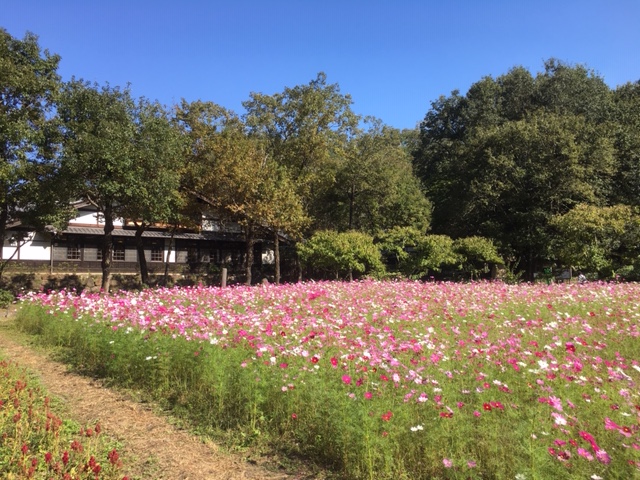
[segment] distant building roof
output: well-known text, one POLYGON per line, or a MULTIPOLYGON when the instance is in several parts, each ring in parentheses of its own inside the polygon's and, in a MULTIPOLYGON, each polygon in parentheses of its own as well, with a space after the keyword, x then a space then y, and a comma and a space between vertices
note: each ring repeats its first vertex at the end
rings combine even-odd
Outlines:
MULTIPOLYGON (((159 238, 166 239, 170 238, 192 240, 216 240, 235 241, 242 242, 244 240, 242 235, 219 232, 212 232, 206 231, 199 233, 177 232, 172 236, 171 232, 167 231, 162 231, 150 230, 143 232, 142 236, 146 238, 159 238)), ((68 226, 62 233, 68 234, 91 235, 95 235, 100 236, 104 235, 104 230, 100 227, 90 227, 68 226)), ((111 232, 113 236, 128 237, 135 237, 135 230, 129 229, 115 229, 111 232)))

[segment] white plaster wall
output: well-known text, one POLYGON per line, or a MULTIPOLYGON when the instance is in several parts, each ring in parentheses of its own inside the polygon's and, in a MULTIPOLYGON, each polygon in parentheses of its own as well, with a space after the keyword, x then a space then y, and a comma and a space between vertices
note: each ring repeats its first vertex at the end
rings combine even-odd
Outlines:
POLYGON ((34 246, 29 243, 20 248, 20 260, 50 260, 51 249, 50 245, 45 247, 38 245, 39 246, 34 246))
MULTIPOLYGON (((50 241, 47 235, 41 234, 29 233, 29 239, 24 244, 20 246, 20 253, 13 256, 12 260, 50 260, 50 241)), ((15 253, 17 246, 11 246, 11 242, 10 238, 5 240, 3 248, 3 259, 9 259, 15 253)))
POLYGON ((15 247, 11 247, 7 246, 7 242, 5 240, 5 246, 3 246, 3 256, 2 258, 6 260, 7 259, 11 258, 11 257, 14 253, 16 249, 15 247))
MULTIPOLYGON (((101 218, 98 222, 98 213, 95 211, 83 210, 79 210, 76 217, 68 222, 71 225, 84 225, 103 226, 104 222, 101 218)), ((114 225, 119 227, 123 226, 123 220, 118 218, 114 220, 114 225)))

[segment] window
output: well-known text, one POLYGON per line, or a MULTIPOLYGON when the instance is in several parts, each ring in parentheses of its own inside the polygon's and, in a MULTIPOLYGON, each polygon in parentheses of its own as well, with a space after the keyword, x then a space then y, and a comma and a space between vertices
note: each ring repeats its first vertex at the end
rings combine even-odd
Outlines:
POLYGON ((150 257, 152 262, 161 262, 164 260, 163 257, 163 250, 158 247, 154 247, 151 251, 151 255, 150 257))
POLYGON ((81 252, 80 248, 76 245, 72 245, 74 246, 68 246, 67 249, 67 254, 66 256, 67 260, 80 260, 81 256, 81 252))
POLYGON ((116 261, 124 261, 125 259, 125 251, 123 247, 118 247, 120 248, 115 248, 113 252, 113 260, 116 261))

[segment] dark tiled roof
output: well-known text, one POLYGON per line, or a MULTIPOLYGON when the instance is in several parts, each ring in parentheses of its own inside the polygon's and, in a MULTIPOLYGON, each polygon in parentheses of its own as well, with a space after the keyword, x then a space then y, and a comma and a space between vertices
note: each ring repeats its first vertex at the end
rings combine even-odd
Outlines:
MULTIPOLYGON (((243 241, 243 236, 238 234, 218 232, 209 232, 205 231, 200 233, 190 233, 180 232, 173 235, 173 239, 200 240, 210 240, 243 241)), ((69 226, 62 232, 68 234, 91 235, 104 236, 104 230, 99 227, 89 227, 69 226)), ((171 233, 166 231, 145 231, 142 236, 145 238, 160 238, 167 239, 172 237, 171 233)), ((125 229, 113 229, 112 236, 129 237, 135 237, 135 230, 125 229)))

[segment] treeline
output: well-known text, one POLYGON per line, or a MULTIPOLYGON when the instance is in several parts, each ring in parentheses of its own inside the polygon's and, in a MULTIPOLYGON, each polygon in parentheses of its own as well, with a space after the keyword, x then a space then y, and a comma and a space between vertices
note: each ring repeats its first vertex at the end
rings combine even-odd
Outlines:
MULTIPOLYGON (((312 81, 272 95, 250 93, 243 116, 208 101, 185 102, 169 107, 144 98, 134 98, 128 88, 91 84, 75 78, 63 83, 57 72, 60 57, 41 50, 35 35, 17 39, 0 29, 0 156, 0 238, 15 220, 37 228, 62 229, 70 217, 69 202, 83 197, 104 215, 103 288, 108 286, 113 246, 111 235, 116 217, 135 221, 138 240, 150 225, 198 226, 204 213, 243 226, 246 240, 246 277, 250 284, 255 239, 272 238, 276 254, 275 281, 279 280, 279 244, 282 239, 297 246, 300 272, 316 277, 393 274, 421 278, 447 269, 474 278, 494 264, 506 264, 512 274, 523 268, 528 275, 548 264, 568 265, 601 275, 623 268, 630 277, 638 260, 639 217, 636 209, 640 179, 640 114, 639 85, 626 85, 612 92, 597 75, 587 69, 550 61, 538 77, 518 67, 502 77, 481 79, 464 97, 455 92, 434 102, 419 129, 402 131, 352 112, 352 100, 321 73, 312 81)), ((139 255, 142 280, 146 284, 144 255, 139 255)))
POLYGON ((551 59, 545 63, 543 72, 534 76, 524 68, 518 67, 497 78, 486 77, 472 85, 464 97, 456 91, 435 101, 420 126, 420 140, 414 154, 414 166, 433 205, 432 230, 453 237, 477 235, 493 239, 507 263, 523 269, 529 278, 545 267, 570 266, 603 279, 617 274, 637 280, 639 274, 640 220, 638 209, 640 198, 640 82, 623 85, 611 91, 600 76, 583 66, 572 66, 551 59))

